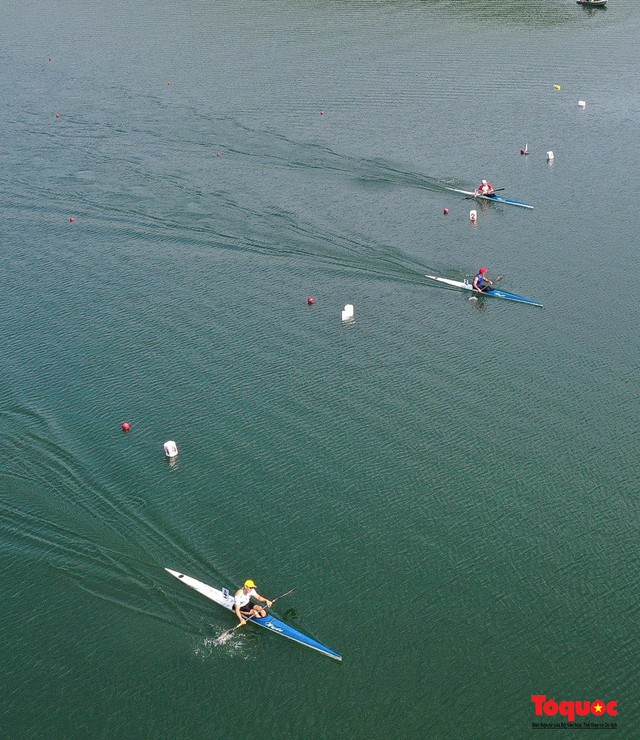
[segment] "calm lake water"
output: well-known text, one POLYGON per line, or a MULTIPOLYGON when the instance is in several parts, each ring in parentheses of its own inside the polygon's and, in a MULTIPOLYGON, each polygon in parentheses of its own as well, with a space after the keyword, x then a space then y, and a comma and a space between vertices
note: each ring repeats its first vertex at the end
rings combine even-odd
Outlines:
POLYGON ((639 304, 637 295, 640 81, 637 71, 638 5, 630 0, 611 0, 606 11, 585 10, 570 0, 479 2, 456 0, 322 2, 207 0, 93 3, 26 0, 6 7, 0 32, 2 284, 0 403, 1 736, 8 738, 376 738, 529 738, 534 721, 560 722, 561 716, 536 718, 530 697, 618 702, 619 716, 589 719, 617 722, 616 738, 637 737, 638 551, 639 304), (268 597, 296 588, 274 612, 344 655, 341 664, 250 625, 220 647, 215 638, 234 625, 234 617, 165 574, 165 566, 228 589, 251 577, 268 597), (472 276, 481 264, 510 291, 542 301, 544 309, 466 295, 430 282, 425 272, 457 279, 472 276), (472 188, 484 177, 534 210, 469 200, 446 187, 472 188), (172 439, 181 452, 172 464, 164 457, 163 442, 172 439), (354 322, 340 321, 346 303, 355 305, 354 322))

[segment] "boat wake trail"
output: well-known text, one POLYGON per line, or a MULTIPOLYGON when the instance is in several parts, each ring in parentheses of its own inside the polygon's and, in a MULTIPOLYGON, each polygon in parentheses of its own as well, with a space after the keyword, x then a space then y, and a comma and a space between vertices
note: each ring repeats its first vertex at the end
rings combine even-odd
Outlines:
POLYGON ((47 565, 60 578, 104 601, 136 612, 171 621, 176 608, 157 598, 158 567, 153 554, 196 561, 192 548, 146 511, 147 502, 141 490, 136 493, 135 488, 106 485, 98 480, 74 452, 72 443, 60 429, 54 429, 45 417, 34 409, 14 406, 0 413, 0 430, 9 425, 13 434, 1 436, 0 452, 7 459, 13 459, 14 472, 0 475, 0 552, 16 563, 36 562, 47 565))
MULTIPOLYGON (((37 181, 15 182, 16 190, 6 193, 19 219, 42 219, 44 227, 51 212, 65 213, 72 201, 76 220, 89 225, 97 246, 108 240, 111 258, 172 259, 177 251, 187 255, 221 250, 262 255, 305 265, 357 271, 390 279, 415 280, 425 269, 402 245, 415 243, 419 235, 410 232, 400 238, 390 218, 385 220, 388 231, 380 230, 380 187, 385 187, 387 202, 405 188, 442 193, 447 184, 390 162, 341 154, 322 143, 295 140, 268 128, 254 128, 237 119, 203 111, 184 97, 172 101, 151 99, 147 102, 158 117, 123 131, 112 127, 109 114, 89 121, 78 118, 57 133, 48 129, 36 130, 24 141, 25 152, 35 148, 45 161, 68 161, 68 176, 62 181, 56 168, 44 169, 37 181), (185 124, 166 139, 166 119, 176 110, 185 124), (119 139, 126 139, 127 146, 118 146, 119 139)), ((400 217, 408 225, 414 220, 410 213, 400 217)))

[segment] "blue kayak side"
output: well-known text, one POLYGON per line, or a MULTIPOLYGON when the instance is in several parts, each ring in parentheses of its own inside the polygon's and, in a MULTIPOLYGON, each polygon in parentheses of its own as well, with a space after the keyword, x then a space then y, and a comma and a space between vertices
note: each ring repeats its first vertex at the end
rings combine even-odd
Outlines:
POLYGON ((533 206, 524 202, 517 200, 508 198, 495 194, 489 195, 480 195, 476 197, 478 197, 490 200, 522 207, 530 209, 533 209, 533 206))
POLYGON ((338 661, 342 661, 342 656, 326 646, 303 633, 279 619, 268 614, 266 617, 260 618, 253 617, 248 621, 252 621, 263 627, 321 653, 338 661))
POLYGON ((487 295, 498 298, 509 300, 539 307, 543 307, 543 304, 537 301, 520 296, 497 289, 493 289, 480 293, 476 293, 476 295, 487 295))

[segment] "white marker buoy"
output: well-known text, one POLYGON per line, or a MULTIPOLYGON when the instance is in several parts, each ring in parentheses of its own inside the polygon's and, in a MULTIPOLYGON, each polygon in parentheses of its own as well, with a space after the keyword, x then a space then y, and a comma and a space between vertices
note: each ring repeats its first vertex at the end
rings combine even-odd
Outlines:
POLYGON ((548 162, 550 162, 554 160, 554 155, 553 151, 549 151, 546 153, 547 161, 548 162))
POLYGON ((469 214, 470 221, 472 222, 476 222, 477 220, 477 211, 475 210, 471 210, 469 214))
POLYGON ((354 306, 351 304, 346 304, 342 311, 342 321, 347 321, 354 318, 354 306))
POLYGON ((578 106, 582 109, 586 108, 586 101, 583 100, 579 100, 578 102, 578 106))
POLYGON ((168 458, 172 458, 176 457, 178 453, 178 449, 175 441, 169 440, 164 443, 164 448, 165 454, 168 458))

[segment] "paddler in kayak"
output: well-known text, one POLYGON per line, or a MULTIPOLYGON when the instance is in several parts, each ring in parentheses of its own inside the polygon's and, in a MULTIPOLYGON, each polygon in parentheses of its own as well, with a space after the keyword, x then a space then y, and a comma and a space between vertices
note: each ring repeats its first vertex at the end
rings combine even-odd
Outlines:
POLYGON ((487 292, 493 288, 493 282, 485 276, 488 272, 487 268, 483 267, 480 267, 478 273, 474 276, 472 286, 473 284, 473 289, 479 292, 487 292))
POLYGON ((251 598, 266 603, 267 607, 271 607, 272 601, 269 600, 257 593, 255 584, 253 580, 246 580, 243 587, 236 592, 234 599, 234 610, 239 620, 241 625, 245 624, 248 618, 253 617, 266 617, 267 613, 264 608, 257 604, 252 604, 251 598))
POLYGON ((476 195, 491 195, 495 190, 494 186, 490 184, 485 180, 483 179, 480 186, 476 189, 476 195))

